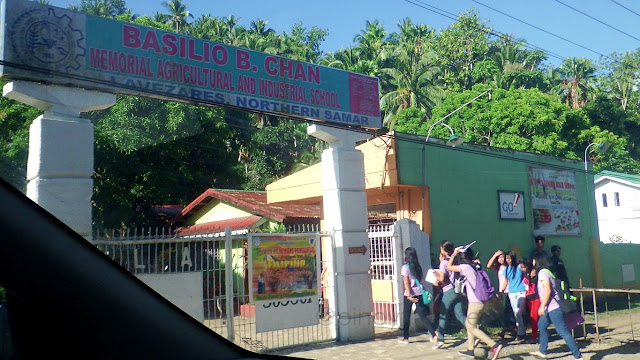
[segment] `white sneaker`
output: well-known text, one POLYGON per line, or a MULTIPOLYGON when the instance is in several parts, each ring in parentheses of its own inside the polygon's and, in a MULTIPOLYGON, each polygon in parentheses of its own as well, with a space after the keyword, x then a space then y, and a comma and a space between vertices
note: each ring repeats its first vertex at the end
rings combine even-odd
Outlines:
POLYGON ((438 349, 444 346, 444 342, 440 341, 436 342, 433 346, 432 349, 438 349))

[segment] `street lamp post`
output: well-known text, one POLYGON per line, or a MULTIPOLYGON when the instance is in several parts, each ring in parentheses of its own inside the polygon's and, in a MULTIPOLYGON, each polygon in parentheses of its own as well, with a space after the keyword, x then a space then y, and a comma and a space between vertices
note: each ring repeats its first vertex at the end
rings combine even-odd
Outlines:
POLYGON ((584 170, 586 171, 588 170, 587 159, 588 152, 591 147, 595 145, 599 146, 598 147, 598 152, 602 153, 606 152, 609 146, 609 141, 605 141, 601 143, 595 143, 595 142, 590 144, 585 148, 584 155, 584 170))

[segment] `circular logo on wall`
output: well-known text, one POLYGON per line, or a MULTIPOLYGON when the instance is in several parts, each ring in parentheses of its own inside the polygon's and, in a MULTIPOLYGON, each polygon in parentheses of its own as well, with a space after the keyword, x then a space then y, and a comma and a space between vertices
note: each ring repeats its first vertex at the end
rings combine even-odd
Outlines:
POLYGON ((65 10, 46 7, 34 7, 17 16, 10 29, 10 38, 15 55, 20 60, 20 64, 35 67, 39 70, 66 72, 80 69, 81 65, 80 61, 85 55, 85 49, 83 45, 84 36, 78 26, 74 26, 73 18, 68 15, 65 10))

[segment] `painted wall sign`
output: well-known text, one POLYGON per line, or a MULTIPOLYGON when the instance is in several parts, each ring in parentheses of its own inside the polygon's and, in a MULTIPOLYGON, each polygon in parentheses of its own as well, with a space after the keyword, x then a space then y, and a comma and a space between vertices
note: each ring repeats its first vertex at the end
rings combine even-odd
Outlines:
POLYGON ((364 255, 366 253, 367 249, 365 245, 363 245, 359 247, 349 247, 348 249, 348 253, 351 254, 360 254, 364 255))
POLYGON ((9 79, 19 79, 89 88, 107 92, 131 94, 208 105, 213 105, 316 121, 322 121, 368 128, 380 128, 379 85, 377 78, 214 42, 110 19, 92 16, 60 8, 22 0, 2 0, 2 23, 0 76, 9 79))
POLYGON ((508 191, 498 190, 498 203, 500 218, 502 220, 524 220, 525 218, 524 193, 517 191, 508 191))
POLYGON ((571 171, 560 171, 533 167, 529 167, 529 180, 531 195, 531 206, 533 213, 534 235, 580 235, 580 221, 578 205, 578 192, 576 186, 575 173, 571 171))

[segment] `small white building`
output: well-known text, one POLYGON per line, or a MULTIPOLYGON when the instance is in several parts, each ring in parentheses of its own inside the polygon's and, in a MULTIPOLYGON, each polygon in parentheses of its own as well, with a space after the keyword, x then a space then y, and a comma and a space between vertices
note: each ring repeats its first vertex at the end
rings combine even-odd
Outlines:
POLYGON ((602 171, 594 177, 595 196, 598 218, 599 234, 601 242, 608 243, 631 243, 640 244, 640 176, 607 171, 602 171))

